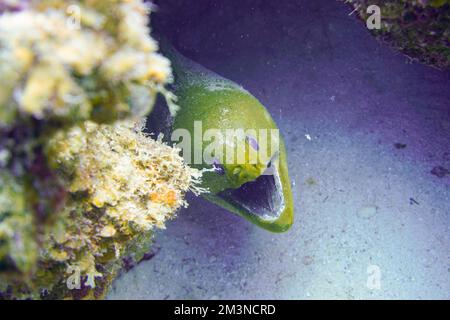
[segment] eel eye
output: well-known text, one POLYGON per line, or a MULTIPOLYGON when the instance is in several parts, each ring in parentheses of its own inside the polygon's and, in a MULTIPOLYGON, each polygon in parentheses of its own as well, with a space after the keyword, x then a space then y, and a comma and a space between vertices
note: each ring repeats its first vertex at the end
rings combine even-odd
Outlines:
POLYGON ((213 167, 216 173, 220 175, 224 175, 225 174, 225 170, 223 166, 222 166, 218 160, 214 159, 213 163, 213 167))
POLYGON ((259 145, 256 139, 252 136, 248 135, 247 137, 246 135, 246 140, 248 143, 254 150, 259 151, 259 145))

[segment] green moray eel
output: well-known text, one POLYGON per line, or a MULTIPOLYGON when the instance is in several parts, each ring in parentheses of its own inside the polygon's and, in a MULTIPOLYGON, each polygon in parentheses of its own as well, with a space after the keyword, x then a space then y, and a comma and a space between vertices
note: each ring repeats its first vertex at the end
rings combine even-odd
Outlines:
POLYGON ((275 232, 287 231, 293 222, 293 202, 284 143, 276 125, 265 107, 250 93, 235 83, 218 75, 183 56, 171 47, 162 43, 162 51, 171 59, 174 76, 174 92, 178 99, 177 103, 180 107, 173 121, 171 141, 176 141, 183 151, 183 155, 193 166, 204 170, 202 187, 208 188, 209 192, 203 196, 208 200, 251 221, 262 228, 275 232))

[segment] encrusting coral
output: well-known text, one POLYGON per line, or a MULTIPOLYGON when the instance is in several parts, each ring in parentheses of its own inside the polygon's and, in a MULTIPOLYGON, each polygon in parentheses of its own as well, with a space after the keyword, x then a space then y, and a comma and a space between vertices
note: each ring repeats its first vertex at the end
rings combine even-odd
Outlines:
POLYGON ((7 125, 31 116, 37 119, 53 119, 66 122, 88 119, 106 121, 133 115, 142 116, 150 111, 155 93, 159 91, 166 92, 161 85, 170 79, 170 61, 157 53, 157 44, 149 35, 147 12, 148 8, 140 1, 85 1, 71 2, 70 5, 78 8, 80 14, 73 17, 67 13, 68 4, 64 1, 45 0, 20 2, 24 10, 3 13, 0 20, 0 45, 2 49, 0 57, 0 106, 0 124, 7 125))
POLYGON ((102 298, 125 260, 138 262, 149 249, 154 228, 163 228, 166 220, 174 216, 178 208, 187 205, 183 195, 190 189, 196 194, 206 191, 196 186, 202 177, 200 171, 188 167, 175 149, 142 133, 142 117, 151 111, 157 93, 164 94, 172 113, 176 111, 174 96, 163 86, 171 81, 170 62, 157 52, 158 45, 150 36, 148 25, 149 6, 138 0, 97 0, 71 1, 69 11, 65 1, 48 0, 38 1, 0 1, 0 298, 102 298), (79 21, 72 14, 75 9, 80 10, 79 21))

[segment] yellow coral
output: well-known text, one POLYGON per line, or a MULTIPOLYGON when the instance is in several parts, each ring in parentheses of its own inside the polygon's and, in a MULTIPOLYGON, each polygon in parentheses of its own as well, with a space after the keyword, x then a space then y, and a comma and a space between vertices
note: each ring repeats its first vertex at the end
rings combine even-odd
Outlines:
POLYGON ((0 272, 0 294, 12 289, 14 296, 40 298, 43 291, 53 298, 76 297, 80 293, 97 298, 104 293, 122 265, 122 259, 140 260, 151 242, 154 228, 163 228, 166 221, 174 216, 179 208, 187 205, 183 195, 189 190, 199 193, 205 191, 197 186, 202 173, 187 166, 176 150, 141 133, 141 128, 134 124, 136 119, 149 113, 159 92, 165 96, 171 113, 176 112, 175 96, 164 87, 172 80, 169 60, 159 54, 157 42, 151 38, 148 24, 150 6, 139 0, 75 0, 70 2, 55 0, 27 1, 25 7, 12 0, 1 8, 0 21, 0 157, 0 264, 7 266, 7 272, 0 272), (80 271, 83 285, 97 290, 71 290, 65 282, 75 269, 80 271))
MULTIPOLYGON (((46 119, 58 118, 70 122, 92 118, 95 106, 101 106, 105 111, 100 119, 114 120, 131 114, 140 116, 150 112, 156 92, 165 93, 162 86, 171 80, 170 62, 157 52, 158 46, 149 34, 148 21, 149 6, 140 0, 107 0, 73 1, 69 2, 45 0, 29 2, 29 9, 16 12, 6 12, 0 15, 0 104, 0 124, 8 125, 19 116, 29 116, 46 119), (142 102, 140 96, 136 92, 145 93, 146 104, 142 102), (68 9, 78 8, 78 15, 68 9)), ((166 94, 167 100, 172 98, 166 94)))
POLYGON ((60 261, 62 257, 55 249, 62 248, 71 253, 65 260, 68 265, 80 267, 89 279, 89 285, 94 285, 95 275, 100 275, 94 266, 101 262, 115 260, 124 254, 127 243, 133 241, 156 227, 163 228, 166 221, 174 216, 178 208, 188 205, 183 198, 184 193, 191 190, 197 193, 202 191, 194 186, 199 183, 201 174, 198 170, 190 168, 184 163, 179 151, 168 146, 141 133, 140 127, 132 121, 128 120, 109 125, 100 125, 93 122, 86 122, 67 131, 60 130, 48 143, 47 153, 52 160, 52 166, 67 183, 67 188, 74 195, 78 195, 75 201, 69 201, 64 211, 72 217, 66 224, 64 236, 57 241, 52 237, 47 249, 52 259, 60 261), (86 252, 92 253, 93 262, 86 268, 87 261, 86 252), (73 215, 78 211, 82 215, 73 215))

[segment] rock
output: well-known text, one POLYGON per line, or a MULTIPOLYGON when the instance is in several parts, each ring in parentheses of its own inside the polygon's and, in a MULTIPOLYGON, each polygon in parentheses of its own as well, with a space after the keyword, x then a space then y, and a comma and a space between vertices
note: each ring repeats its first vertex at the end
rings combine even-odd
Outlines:
POLYGON ((378 209, 378 207, 376 206, 365 206, 367 207, 363 207, 358 210, 358 215, 359 217, 367 219, 372 217, 377 213, 378 209))
POLYGON ((450 174, 450 170, 441 166, 436 166, 431 170, 431 174, 432 174, 440 178, 442 178, 449 174, 450 174))

